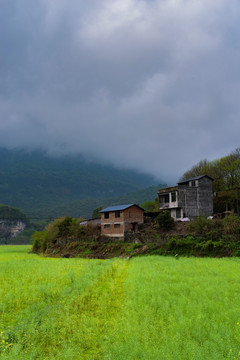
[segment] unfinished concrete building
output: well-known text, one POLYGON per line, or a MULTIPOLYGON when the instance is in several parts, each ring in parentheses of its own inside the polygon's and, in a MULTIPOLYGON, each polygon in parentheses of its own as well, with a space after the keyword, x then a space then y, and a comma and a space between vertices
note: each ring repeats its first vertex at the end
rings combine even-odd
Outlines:
POLYGON ((159 202, 159 206, 160 210, 168 210, 171 212, 171 216, 176 220, 186 218, 192 219, 198 216, 208 216, 212 215, 213 211, 213 200, 212 185, 213 179, 207 175, 199 176, 184 180, 180 182, 175 186, 162 189, 158 190, 159 202))

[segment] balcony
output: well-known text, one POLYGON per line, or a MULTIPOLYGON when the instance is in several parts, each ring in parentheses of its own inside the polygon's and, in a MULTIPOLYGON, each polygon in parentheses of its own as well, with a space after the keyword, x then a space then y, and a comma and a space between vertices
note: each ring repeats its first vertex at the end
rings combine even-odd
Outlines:
POLYGON ((166 209, 177 208, 178 206, 177 192, 175 190, 174 192, 170 192, 161 194, 159 194, 159 209, 163 210, 166 209))

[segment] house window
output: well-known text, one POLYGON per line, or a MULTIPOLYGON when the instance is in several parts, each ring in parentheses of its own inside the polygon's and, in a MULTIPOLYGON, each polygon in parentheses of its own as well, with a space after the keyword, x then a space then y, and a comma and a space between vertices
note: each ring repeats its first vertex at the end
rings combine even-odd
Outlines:
POLYGON ((169 194, 165 194, 167 195, 164 195, 164 203, 169 203, 169 194))
POLYGON ((181 209, 176 209, 176 217, 177 219, 181 218, 181 209))
POLYGON ((120 228, 120 224, 114 224, 114 228, 120 228))
POLYGON ((194 180, 192 181, 190 181, 190 186, 194 187, 197 186, 197 182, 194 180))
POLYGON ((109 212, 105 212, 104 215, 105 220, 106 219, 109 218, 109 212))
POLYGON ((104 228, 110 228, 110 224, 104 224, 104 228))
POLYGON ((176 192, 172 192, 171 195, 171 200, 172 202, 176 202, 176 192))
POLYGON ((120 211, 115 211, 115 218, 119 218, 120 216, 120 211))

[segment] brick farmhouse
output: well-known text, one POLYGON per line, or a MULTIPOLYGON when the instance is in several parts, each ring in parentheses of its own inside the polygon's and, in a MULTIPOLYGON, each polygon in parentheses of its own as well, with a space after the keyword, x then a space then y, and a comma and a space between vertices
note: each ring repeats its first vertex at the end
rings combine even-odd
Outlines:
POLYGON ((129 204, 125 205, 110 206, 100 211, 101 215, 101 235, 112 237, 124 237, 124 233, 134 232, 138 232, 138 224, 142 224, 144 221, 144 210, 139 206, 135 204, 129 204))

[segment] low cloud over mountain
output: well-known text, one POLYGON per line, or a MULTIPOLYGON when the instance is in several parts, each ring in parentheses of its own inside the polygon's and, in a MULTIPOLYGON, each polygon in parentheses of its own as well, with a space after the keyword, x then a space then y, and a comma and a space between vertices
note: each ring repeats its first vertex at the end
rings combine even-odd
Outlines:
POLYGON ((229 1, 195 0, 105 0, 101 1, 65 0, 2 0, 0 4, 0 139, 1 145, 9 148, 20 147, 47 149, 52 154, 81 153, 96 159, 122 167, 131 167, 148 172, 167 181, 172 180, 176 181, 181 174, 199 160, 205 158, 210 160, 224 155, 239 146, 240 116, 240 104, 238 100, 240 89, 239 56, 239 33, 240 3, 236 0, 229 1))

